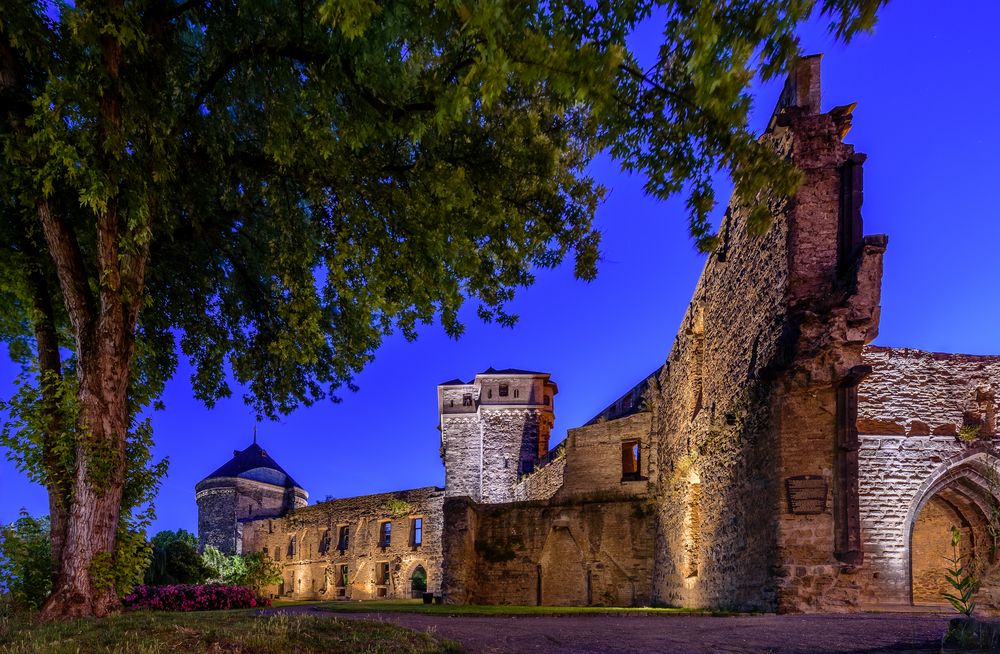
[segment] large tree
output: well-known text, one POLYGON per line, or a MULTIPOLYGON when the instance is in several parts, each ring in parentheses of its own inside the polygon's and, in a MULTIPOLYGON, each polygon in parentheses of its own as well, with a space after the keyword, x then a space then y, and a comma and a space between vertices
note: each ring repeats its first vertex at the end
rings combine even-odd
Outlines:
POLYGON ((396 328, 411 337, 417 325, 439 318, 448 334, 460 334, 459 309, 468 297, 478 302, 481 317, 511 324, 505 305, 538 267, 552 267, 572 255, 579 278, 592 278, 598 256, 598 235, 590 223, 603 191, 586 173, 587 162, 602 148, 648 177, 647 191, 661 198, 687 190, 692 234, 702 248, 711 247, 712 177, 721 169, 733 178, 747 203, 760 203, 755 226, 766 227, 764 192, 788 194, 797 179, 747 129, 750 82, 784 71, 797 54, 794 28, 818 9, 842 39, 872 25, 880 0, 679 0, 661 3, 636 1, 336 0, 79 0, 73 3, 8 0, 0 17, 0 212, 0 332, 34 379, 11 440, 21 464, 49 488, 56 573, 46 616, 105 614, 117 605, 114 570, 122 563, 123 515, 136 506, 128 477, 149 459, 128 449, 149 442, 135 418, 173 373, 179 350, 194 363, 193 393, 208 404, 230 392, 226 379, 236 378, 259 415, 273 416, 332 395, 371 359, 382 338, 396 328), (626 49, 625 35, 652 12, 666 24, 657 60, 643 68, 626 49))

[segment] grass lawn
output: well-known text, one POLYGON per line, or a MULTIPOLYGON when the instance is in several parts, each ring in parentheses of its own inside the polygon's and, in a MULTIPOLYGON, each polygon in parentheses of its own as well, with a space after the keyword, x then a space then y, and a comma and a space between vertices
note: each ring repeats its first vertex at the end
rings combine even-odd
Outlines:
POLYGON ((689 615, 693 614, 706 615, 736 615, 729 612, 674 608, 571 606, 482 605, 423 604, 421 600, 384 600, 376 601, 291 602, 275 602, 274 607, 309 605, 318 610, 334 612, 369 613, 378 612, 397 612, 455 616, 505 616, 611 614, 689 615))
POLYGON ((160 654, 179 652, 225 654, 320 654, 344 652, 358 653, 441 654, 462 652, 456 644, 387 623, 292 615, 258 616, 254 610, 183 613, 138 612, 102 619, 89 619, 58 623, 36 624, 23 620, 0 618, 0 651, 4 654, 160 654))

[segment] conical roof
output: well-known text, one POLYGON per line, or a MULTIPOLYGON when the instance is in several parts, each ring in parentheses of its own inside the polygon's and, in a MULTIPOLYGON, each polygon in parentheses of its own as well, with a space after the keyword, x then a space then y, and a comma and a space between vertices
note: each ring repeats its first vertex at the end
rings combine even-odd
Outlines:
POLYGON ((234 450, 234 455, 230 460, 207 476, 204 480, 222 477, 241 477, 290 488, 299 486, 283 468, 261 447, 255 441, 244 450, 234 450))

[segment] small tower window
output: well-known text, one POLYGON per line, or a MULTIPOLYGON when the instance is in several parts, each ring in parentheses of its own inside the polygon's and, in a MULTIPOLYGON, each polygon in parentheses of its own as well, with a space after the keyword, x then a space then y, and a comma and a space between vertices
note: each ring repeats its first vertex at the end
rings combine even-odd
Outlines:
POLYGON ((551 399, 550 401, 550 396, 546 394, 543 399, 543 404, 547 406, 548 405, 550 405, 551 399))
POLYGON ((384 548, 390 546, 391 542, 391 535, 392 523, 388 521, 380 523, 379 546, 384 548))
POLYGON ((454 407, 454 400, 449 400, 449 405, 450 407, 454 407))
POLYGON ((500 397, 507 397, 509 394, 509 384, 500 384, 498 388, 498 393, 500 397))
POLYGON ((490 399, 492 399, 492 389, 488 389, 487 392, 487 397, 490 399))
POLYGON ((463 406, 473 406, 473 397, 471 393, 463 394, 463 406))
POLYGON ((514 398, 518 398, 519 396, 519 389, 516 389, 516 387, 513 391, 513 396, 514 398))

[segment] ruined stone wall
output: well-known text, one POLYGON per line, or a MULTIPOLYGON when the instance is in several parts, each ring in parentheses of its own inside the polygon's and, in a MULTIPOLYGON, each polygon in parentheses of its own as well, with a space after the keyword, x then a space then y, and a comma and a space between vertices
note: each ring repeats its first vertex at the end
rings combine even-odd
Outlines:
POLYGON ((873 367, 873 374, 860 385, 858 425, 859 431, 866 434, 957 435, 963 426, 973 427, 977 437, 996 434, 997 392, 1000 388, 1000 356, 983 356, 937 353, 905 348, 891 348, 870 346, 864 349, 864 361, 873 367))
POLYGON ((644 495, 648 489, 648 479, 655 474, 655 465, 650 463, 654 450, 651 446, 650 437, 651 414, 643 411, 615 420, 597 422, 567 431, 564 482, 558 493, 559 497, 594 494, 644 495), (631 478, 623 478, 622 443, 635 441, 640 443, 639 475, 631 478))
MULTIPOLYGON (((912 600, 927 601, 932 586, 929 560, 942 545, 933 545, 926 523, 920 530, 917 525, 928 520, 924 512, 946 504, 972 531, 979 555, 989 557, 986 524, 998 501, 1000 478, 989 470, 1000 464, 995 437, 995 399, 993 393, 1000 383, 1000 357, 971 356, 868 346, 864 351, 864 362, 872 366, 872 373, 859 386, 858 427, 861 435, 859 494, 866 559, 872 579, 863 596, 866 602, 881 604, 908 604, 912 600)), ((978 601, 985 609, 1000 607, 993 573, 984 575, 984 588, 978 601)), ((944 560, 938 560, 938 573, 943 574, 944 560)), ((942 522, 945 541, 950 536, 942 522)))
MULTIPOLYGON (((883 240, 859 241, 844 258, 838 249, 845 218, 842 169, 860 160, 841 138, 849 126, 849 110, 819 114, 819 59, 805 59, 793 76, 763 141, 803 171, 803 182, 790 204, 772 204, 773 225, 762 237, 749 234, 747 210, 734 200, 726 211, 719 250, 710 255, 665 367, 648 385, 646 405, 653 410, 652 437, 658 445, 658 474, 651 490, 660 497, 654 584, 656 600, 669 604, 772 610, 820 610, 857 602, 854 580, 841 578, 842 567, 835 557, 833 503, 837 389, 850 370, 861 363, 861 346, 876 335, 883 240), (826 482, 832 498, 819 514, 791 514, 785 495, 785 478, 800 475, 816 475, 826 482)), ((860 217, 851 213, 849 228, 860 231, 860 217)))
POLYGON ((552 497, 563 486, 564 474, 566 465, 565 450, 561 448, 561 455, 545 465, 537 468, 532 472, 521 477, 512 489, 512 502, 539 500, 546 500, 552 497))
POLYGON ((427 572, 427 592, 440 593, 442 561, 442 517, 443 489, 426 488, 327 501, 293 511, 280 518, 249 520, 243 523, 243 550, 265 552, 282 565, 283 583, 266 590, 268 594, 293 599, 366 599, 379 598, 402 599, 411 598, 411 578, 419 565, 427 572), (391 522, 391 535, 388 547, 380 545, 381 524, 391 522), (422 538, 419 546, 413 542, 414 518, 422 519, 422 538), (348 547, 342 551, 338 548, 340 528, 345 526, 349 529, 348 547), (348 583, 341 585, 341 568, 345 564, 348 569, 348 583), (381 571, 384 564, 389 565, 389 576, 382 580, 381 571))
POLYGON ((448 525, 443 550, 447 561, 442 591, 446 601, 453 603, 631 606, 649 604, 652 598, 651 584, 654 534, 651 506, 643 499, 598 502, 574 500, 493 505, 478 505, 463 498, 450 498, 445 502, 444 519, 448 525))

